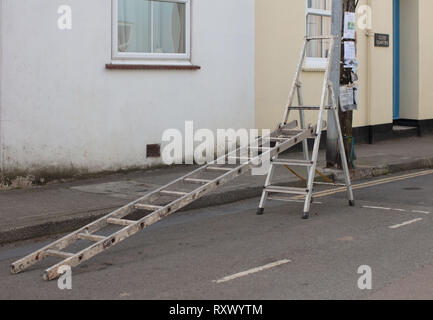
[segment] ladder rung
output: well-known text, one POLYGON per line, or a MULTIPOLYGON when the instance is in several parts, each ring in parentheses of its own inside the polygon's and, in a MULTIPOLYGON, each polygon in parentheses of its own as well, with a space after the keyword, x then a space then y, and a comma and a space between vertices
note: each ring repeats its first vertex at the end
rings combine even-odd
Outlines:
POLYGON ((47 254, 51 256, 59 257, 65 259, 69 258, 75 255, 72 253, 60 251, 54 250, 47 250, 46 253, 47 254))
POLYGON ((202 179, 191 178, 187 178, 183 180, 185 181, 185 182, 201 184, 206 184, 212 182, 212 180, 202 179))
POLYGON ((288 198, 280 197, 270 196, 266 198, 268 199, 267 200, 273 201, 288 202, 304 203, 306 201, 304 200, 299 200, 288 198))
POLYGON ((319 182, 314 182, 314 184, 319 185, 333 186, 346 187, 346 184, 336 183, 319 182))
POLYGON ((79 233, 78 236, 79 239, 84 240, 92 241, 97 242, 107 239, 106 238, 105 236, 93 235, 94 234, 79 233))
POLYGON ((289 123, 287 123, 282 126, 280 126, 280 129, 292 129, 298 127, 298 122, 299 121, 295 120, 289 123))
POLYGON ((187 192, 177 191, 163 190, 159 192, 163 195, 172 196, 184 196, 188 194, 187 192))
POLYGON ((268 137, 265 139, 272 141, 286 141, 292 138, 293 137, 268 137))
POLYGON ((309 167, 313 165, 313 161, 303 160, 284 159, 278 159, 271 162, 276 165, 299 166, 304 166, 309 167))
MULTIPOLYGON (((284 134, 285 135, 291 136, 295 136, 300 134, 304 132, 304 131, 308 129, 302 130, 290 130, 282 129, 282 131, 284 134)), ((293 137, 288 137, 288 139, 292 138, 293 137)))
POLYGON ((146 204, 137 203, 134 207, 139 210, 156 211, 161 209, 164 207, 156 205, 146 204))
POLYGON ((313 40, 324 40, 329 39, 327 40, 334 38, 334 36, 330 35, 327 35, 323 36, 313 36, 304 38, 308 41, 313 40))
POLYGON ((274 193, 282 193, 291 194, 306 195, 308 194, 308 190, 304 188, 285 187, 273 186, 269 186, 265 188, 267 192, 274 193))
POLYGON ((252 159, 248 157, 227 157, 228 160, 240 160, 249 161, 252 159))
POLYGON ((219 167, 207 167, 207 170, 209 171, 222 172, 220 171, 228 172, 234 170, 233 168, 219 167))
MULTIPOLYGON (((320 106, 293 106, 289 109, 296 110, 314 111, 320 110, 320 106)), ((325 106, 324 109, 326 110, 330 110, 334 107, 330 106, 325 106)))
POLYGON ((267 147, 251 147, 248 149, 253 150, 260 150, 258 151, 265 150, 269 150, 273 148, 267 147))
POLYGON ((117 225, 124 226, 128 226, 136 223, 136 221, 127 220, 123 219, 112 218, 108 218, 107 221, 107 223, 117 225))

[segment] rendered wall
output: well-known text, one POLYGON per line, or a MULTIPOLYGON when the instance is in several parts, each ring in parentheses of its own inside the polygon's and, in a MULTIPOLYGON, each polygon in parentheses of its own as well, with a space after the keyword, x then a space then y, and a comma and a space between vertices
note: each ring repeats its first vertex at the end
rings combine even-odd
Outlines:
MULTIPOLYGON (((274 128, 281 120, 298 59, 306 29, 305 15, 306 9, 306 1, 302 0, 287 1, 283 0, 256 0, 256 123, 259 128, 274 128)), ((360 89, 359 110, 354 112, 354 127, 392 123, 392 91, 393 58, 392 41, 389 48, 374 48, 374 36, 368 36, 365 30, 357 30, 360 89)), ((372 12, 372 32, 383 33, 389 33, 392 40, 392 0, 370 1, 372 12)), ((315 70, 304 70, 302 77, 305 105, 318 105, 324 72, 315 70)), ((316 115, 308 116, 308 123, 316 123, 316 115)), ((359 6, 368 4, 367 0, 361 0, 359 6)))
POLYGON ((433 53, 432 28, 432 19, 433 1, 425 0, 419 0, 419 107, 418 120, 433 119, 433 91, 432 87, 433 53))
POLYGON ((111 62, 111 1, 63 0, 38 1, 30 0, 2 0, 2 15, 1 102, 2 159, 5 172, 18 170, 57 172, 65 171, 92 172, 147 166, 160 163, 160 159, 146 159, 146 144, 161 143, 163 130, 170 128, 184 129, 184 121, 193 120, 196 128, 254 128, 254 2, 249 0, 192 0, 192 63, 202 67, 200 71, 158 70, 107 70, 104 65, 111 62), (73 14, 73 27, 70 32, 57 29, 58 7, 64 4, 71 5, 73 14))

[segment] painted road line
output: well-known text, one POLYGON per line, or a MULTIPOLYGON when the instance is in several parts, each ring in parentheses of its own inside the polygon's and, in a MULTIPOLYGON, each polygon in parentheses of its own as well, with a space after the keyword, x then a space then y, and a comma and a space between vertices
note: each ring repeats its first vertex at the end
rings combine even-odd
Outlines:
POLYGON ((412 212, 415 213, 428 214, 432 214, 430 212, 426 211, 413 210, 412 212))
MULTIPOLYGON (((395 208, 382 207, 374 206, 362 206, 363 208, 370 209, 382 210, 389 211, 395 211, 405 213, 409 212, 408 210, 395 208)), ((417 210, 412 210, 411 213, 424 214, 430 215, 431 213, 432 212, 417 210)))
POLYGON ((393 209, 389 208, 383 207, 369 206, 363 206, 363 208, 370 209, 386 210, 389 211, 393 209))
POLYGON ((422 218, 418 218, 416 219, 402 223, 397 225, 392 226, 388 227, 391 229, 395 229, 409 225, 423 220, 422 218))
POLYGON ((248 270, 228 276, 218 280, 214 280, 213 282, 216 283, 222 283, 227 282, 232 280, 250 275, 256 273, 270 269, 281 265, 286 264, 292 262, 289 260, 285 259, 283 260, 277 261, 266 265, 248 270))
POLYGON ((363 208, 370 209, 380 210, 391 211, 395 211, 405 213, 408 211, 404 209, 394 208, 383 207, 371 206, 362 206, 363 208))
MULTIPOLYGON (((382 179, 372 181, 358 184, 352 186, 352 189, 360 189, 385 184, 408 179, 429 175, 433 174, 433 170, 428 170, 419 172, 408 174, 400 176, 382 179)), ((314 193, 313 197, 323 197, 334 194, 345 192, 347 191, 347 187, 343 187, 330 190, 326 190, 319 192, 314 193)), ((291 199, 301 199, 305 198, 305 196, 298 196, 291 199)))

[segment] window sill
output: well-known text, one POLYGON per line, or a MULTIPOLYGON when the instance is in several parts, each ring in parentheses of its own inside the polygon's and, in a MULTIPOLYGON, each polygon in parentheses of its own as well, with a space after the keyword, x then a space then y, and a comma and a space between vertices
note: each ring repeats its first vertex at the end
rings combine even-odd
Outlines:
POLYGON ((109 63, 111 64, 106 64, 106 69, 115 70, 200 70, 202 66, 194 65, 187 65, 165 64, 156 65, 148 64, 117 64, 109 63))

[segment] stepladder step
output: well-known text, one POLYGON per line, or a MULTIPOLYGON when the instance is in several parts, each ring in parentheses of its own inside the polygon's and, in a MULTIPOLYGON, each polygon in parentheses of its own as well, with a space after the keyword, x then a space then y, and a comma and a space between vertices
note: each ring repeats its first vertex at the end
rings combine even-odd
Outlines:
MULTIPOLYGON (((320 110, 320 106, 291 106, 290 109, 292 109, 294 111, 302 111, 300 110, 307 111, 318 111, 320 110)), ((331 110, 335 107, 328 105, 327 105, 323 107, 325 108, 323 109, 327 110, 331 110)))
POLYGON ((265 188, 266 192, 273 193, 296 194, 294 195, 306 195, 308 194, 308 190, 305 188, 286 187, 276 186, 269 186, 265 188))
POLYGON ((283 159, 279 158, 281 159, 274 160, 271 162, 275 165, 292 166, 309 167, 313 165, 313 161, 305 160, 286 159, 283 159))

